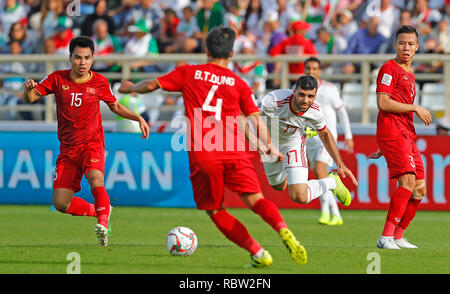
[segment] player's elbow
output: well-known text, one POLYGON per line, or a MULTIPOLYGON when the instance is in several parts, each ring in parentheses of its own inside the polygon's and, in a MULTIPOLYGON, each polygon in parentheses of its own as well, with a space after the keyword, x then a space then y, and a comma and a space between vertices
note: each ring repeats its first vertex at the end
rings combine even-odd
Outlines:
POLYGON ((119 110, 120 105, 116 100, 116 102, 109 104, 108 105, 109 108, 112 112, 117 114, 119 110))

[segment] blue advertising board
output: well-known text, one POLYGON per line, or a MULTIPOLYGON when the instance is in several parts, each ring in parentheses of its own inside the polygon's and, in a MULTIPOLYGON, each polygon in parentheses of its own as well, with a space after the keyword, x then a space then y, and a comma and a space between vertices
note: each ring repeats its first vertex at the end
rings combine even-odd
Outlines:
MULTIPOLYGON (((189 164, 187 151, 176 151, 171 146, 172 133, 152 133, 148 140, 141 139, 141 134, 117 133, 105 133, 105 187, 110 197, 112 205, 179 207, 195 207, 191 183, 189 179, 189 164)), ((53 176, 57 157, 59 153, 59 142, 55 132, 0 132, 0 203, 17 204, 52 204, 52 194, 53 176)), ((94 202, 87 181, 83 178, 80 191, 75 195, 94 202)))

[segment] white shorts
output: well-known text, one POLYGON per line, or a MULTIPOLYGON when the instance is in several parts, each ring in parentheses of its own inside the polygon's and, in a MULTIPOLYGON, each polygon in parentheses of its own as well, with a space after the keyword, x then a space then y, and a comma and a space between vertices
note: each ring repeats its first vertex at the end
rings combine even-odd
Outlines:
POLYGON ((313 169, 317 161, 324 162, 327 166, 332 167, 333 165, 333 160, 322 143, 322 142, 319 137, 315 136, 307 140, 306 145, 307 157, 310 163, 311 168, 313 169))
POLYGON ((284 144, 279 147, 280 151, 285 157, 284 162, 271 162, 263 160, 263 164, 268 181, 271 186, 277 185, 283 183, 287 176, 288 184, 293 184, 306 183, 308 180, 308 163, 305 150, 305 144, 300 141, 300 142, 293 144, 284 144))

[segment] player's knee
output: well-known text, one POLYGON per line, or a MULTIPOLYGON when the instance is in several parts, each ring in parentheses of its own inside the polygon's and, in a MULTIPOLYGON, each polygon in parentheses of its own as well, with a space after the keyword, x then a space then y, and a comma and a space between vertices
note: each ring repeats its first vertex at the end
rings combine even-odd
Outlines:
POLYGON ((422 200, 426 195, 426 188, 424 184, 423 186, 419 187, 417 187, 414 189, 412 194, 412 198, 418 200, 422 200))
POLYGON ((91 189, 94 189, 99 187, 103 187, 104 185, 104 181, 103 177, 97 176, 98 177, 93 177, 89 179, 89 184, 91 189))
POLYGON ((70 202, 62 201, 64 200, 54 199, 53 202, 53 204, 56 210, 61 212, 64 213, 66 212, 70 204, 70 202))
POLYGON ((307 204, 308 202, 308 196, 306 192, 300 191, 294 191, 290 193, 290 198, 295 202, 302 204, 307 204))
POLYGON ((408 175, 400 180, 400 186, 411 191, 413 191, 415 189, 416 185, 416 181, 414 176, 410 175, 408 175))

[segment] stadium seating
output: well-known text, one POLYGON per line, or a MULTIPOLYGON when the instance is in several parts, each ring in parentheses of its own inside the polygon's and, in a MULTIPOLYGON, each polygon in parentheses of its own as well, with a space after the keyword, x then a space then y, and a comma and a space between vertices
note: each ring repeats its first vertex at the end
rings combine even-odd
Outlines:
POLYGON ((442 83, 424 83, 422 90, 421 101, 421 105, 429 110, 434 111, 443 111, 445 108, 445 85, 442 83))
POLYGON ((353 110, 362 109, 362 84, 358 83, 349 82, 344 84, 342 90, 342 97, 345 107, 349 110, 353 110))

